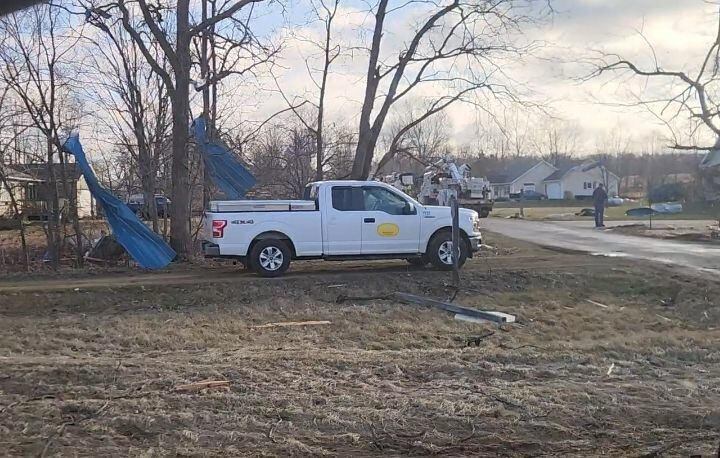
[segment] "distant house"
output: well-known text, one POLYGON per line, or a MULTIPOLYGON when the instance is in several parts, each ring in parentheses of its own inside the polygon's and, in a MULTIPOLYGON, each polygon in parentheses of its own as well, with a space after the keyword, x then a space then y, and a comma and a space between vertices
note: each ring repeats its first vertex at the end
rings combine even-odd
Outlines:
POLYGON ((601 183, 607 186, 607 192, 609 196, 613 196, 618 195, 619 183, 619 178, 614 174, 603 167, 594 166, 587 164, 572 165, 557 169, 543 180, 544 187, 542 192, 550 199, 579 198, 587 198, 591 197, 594 191, 601 183))
POLYGON ((4 217, 14 216, 14 209, 12 204, 13 196, 21 212, 24 203, 27 199, 29 193, 42 181, 24 173, 9 168, 5 171, 6 175, 4 178, 5 184, 0 180, 0 217, 4 217))
MULTIPOLYGON (((23 188, 17 195, 21 196, 22 211, 29 219, 43 219, 47 217, 48 207, 52 195, 47 164, 14 164, 8 167, 11 171, 7 176, 14 176, 16 185, 23 188)), ((60 207, 62 212, 67 212, 69 208, 69 196, 76 195, 79 217, 87 217, 92 215, 93 200, 86 182, 75 162, 67 164, 54 164, 52 169, 56 184, 60 207)))
POLYGON ((498 172, 488 174, 488 179, 490 182, 494 198, 507 198, 512 194, 516 194, 522 191, 533 191, 544 193, 544 179, 558 169, 546 161, 543 160, 536 163, 528 164, 524 162, 515 163, 498 172))

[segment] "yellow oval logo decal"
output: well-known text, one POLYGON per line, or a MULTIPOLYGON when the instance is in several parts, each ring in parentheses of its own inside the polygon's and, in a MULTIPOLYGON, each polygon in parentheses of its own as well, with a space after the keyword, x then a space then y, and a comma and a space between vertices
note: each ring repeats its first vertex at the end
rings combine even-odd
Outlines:
POLYGON ((399 232, 399 228, 396 224, 390 223, 380 224, 377 228, 378 235, 385 237, 391 237, 396 236, 399 232))

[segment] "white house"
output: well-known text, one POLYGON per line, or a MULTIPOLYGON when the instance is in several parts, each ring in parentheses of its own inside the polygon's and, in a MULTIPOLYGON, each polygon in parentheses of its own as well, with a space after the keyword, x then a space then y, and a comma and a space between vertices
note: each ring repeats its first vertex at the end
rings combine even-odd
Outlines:
POLYGON ((534 165, 520 164, 513 165, 498 173, 489 175, 488 179, 490 182, 494 198, 507 198, 512 194, 516 194, 522 191, 535 191, 540 193, 544 193, 544 180, 558 169, 547 162, 543 160, 534 165))
POLYGON ((543 184, 543 193, 550 199, 579 198, 590 198, 600 183, 606 185, 606 191, 609 196, 613 196, 618 195, 619 184, 619 180, 618 176, 609 171, 605 167, 599 166, 595 166, 586 163, 557 170, 545 178, 543 184))
MULTIPOLYGON (((7 168, 11 169, 17 183, 24 189, 18 190, 22 200, 23 211, 29 219, 33 219, 44 216, 47 211, 47 203, 51 194, 48 176, 47 164, 39 163, 33 164, 14 164, 7 168)), ((82 218, 92 216, 93 212, 93 199, 86 182, 77 164, 72 163, 53 164, 59 204, 62 211, 69 208, 69 197, 65 192, 74 193, 76 197, 78 216, 82 218), (63 185, 63 176, 66 181, 63 185)), ((0 206, 5 198, 0 193, 0 206)))

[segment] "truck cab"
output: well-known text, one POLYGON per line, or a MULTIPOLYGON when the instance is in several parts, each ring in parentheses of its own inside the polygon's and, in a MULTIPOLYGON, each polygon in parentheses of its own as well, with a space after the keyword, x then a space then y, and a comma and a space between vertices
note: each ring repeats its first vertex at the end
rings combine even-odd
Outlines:
MULTIPOLYGON (((452 221, 449 207, 429 206, 423 205, 388 184, 372 181, 323 181, 309 184, 306 188, 303 200, 213 201, 206 215, 205 240, 202 247, 206 256, 238 258, 261 275, 274 276, 282 274, 293 259, 317 259, 336 260, 401 258, 417 265, 431 263, 442 269, 450 269, 453 263, 451 229, 452 221)), ((461 254, 459 260, 460 265, 477 250, 481 242, 478 214, 473 210, 460 209, 461 254)))

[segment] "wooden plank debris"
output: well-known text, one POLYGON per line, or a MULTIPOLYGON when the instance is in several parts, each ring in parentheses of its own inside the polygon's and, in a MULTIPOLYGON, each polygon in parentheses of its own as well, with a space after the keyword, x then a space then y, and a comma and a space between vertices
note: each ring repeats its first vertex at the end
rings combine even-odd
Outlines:
POLYGON ((286 327, 296 326, 315 325, 324 325, 331 324, 331 321, 321 320, 319 321, 295 321, 281 322, 269 323, 261 325, 254 325, 249 327, 257 329, 260 328, 286 327))
POLYGON ((609 306, 589 299, 586 299, 586 302, 597 306, 603 308, 609 308, 609 306))
POLYGON ((427 306, 438 308, 455 314, 473 318, 480 319, 502 324, 515 322, 516 316, 500 312, 488 311, 482 311, 475 309, 456 305, 406 293, 397 292, 392 295, 396 300, 405 303, 427 306))
POLYGON ((175 386, 175 391, 184 392, 194 392, 212 389, 216 389, 226 391, 230 391, 230 381, 224 380, 207 380, 209 381, 204 381, 181 385, 175 386))

